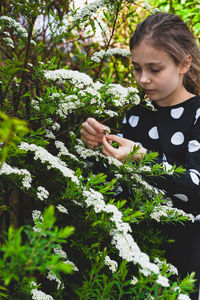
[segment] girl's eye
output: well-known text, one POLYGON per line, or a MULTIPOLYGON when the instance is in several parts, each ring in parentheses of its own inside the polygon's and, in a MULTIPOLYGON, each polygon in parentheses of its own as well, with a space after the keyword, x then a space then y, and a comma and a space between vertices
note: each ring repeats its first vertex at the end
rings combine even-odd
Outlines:
POLYGON ((141 71, 141 68, 134 67, 134 71, 139 72, 141 71))
POLYGON ((157 73, 161 70, 159 69, 152 69, 151 72, 156 73, 157 73))

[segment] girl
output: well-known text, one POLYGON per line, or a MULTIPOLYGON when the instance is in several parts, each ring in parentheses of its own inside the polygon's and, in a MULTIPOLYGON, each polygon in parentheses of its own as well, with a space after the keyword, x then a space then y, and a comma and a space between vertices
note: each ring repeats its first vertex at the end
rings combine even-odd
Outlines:
MULTIPOLYGON (((151 112, 141 104, 134 106, 126 115, 122 124, 122 137, 114 135, 104 135, 104 126, 91 117, 82 124, 81 134, 83 141, 90 147, 98 146, 99 142, 103 144, 103 153, 121 160, 130 153, 134 145, 139 143, 141 147, 134 159, 138 160, 149 151, 155 151, 159 153, 158 162, 162 163, 167 166, 175 164, 185 166, 186 172, 178 176, 168 175, 157 180, 155 184, 166 192, 173 200, 175 206, 195 215, 200 215, 200 99, 198 95, 200 90, 200 52, 193 35, 183 21, 178 16, 168 13, 157 13, 147 17, 144 21, 138 24, 134 33, 130 40, 130 48, 134 70, 134 75, 137 82, 144 91, 156 109, 151 112), (119 148, 112 148, 111 141, 119 143, 119 148)), ((166 258, 178 268, 180 275, 184 276, 195 270, 198 287, 200 275, 200 224, 196 216, 196 221, 184 227, 180 225, 171 225, 164 229, 170 236, 175 238, 175 245, 166 249, 166 258)), ((198 299, 197 292, 192 299, 198 299)))

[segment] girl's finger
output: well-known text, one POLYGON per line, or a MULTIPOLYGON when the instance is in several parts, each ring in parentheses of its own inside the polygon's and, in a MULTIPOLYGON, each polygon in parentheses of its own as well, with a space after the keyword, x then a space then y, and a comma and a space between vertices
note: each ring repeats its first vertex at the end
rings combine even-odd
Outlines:
POLYGON ((109 129, 108 127, 103 125, 97 121, 93 118, 88 118, 86 122, 91 128, 93 128, 96 133, 100 134, 104 134, 104 130, 106 130, 106 128, 109 129))
POLYGON ((83 136, 82 135, 82 140, 86 143, 89 148, 90 148, 92 147, 90 146, 95 147, 99 145, 99 141, 97 140, 93 140, 86 138, 83 136))
POLYGON ((97 134, 92 134, 87 131, 86 130, 82 128, 80 131, 81 136, 84 141, 87 142, 85 141, 90 140, 96 142, 102 142, 102 138, 103 136, 104 135, 100 136, 97 134))
POLYGON ((123 144, 126 139, 118 136, 116 135, 106 135, 106 139, 109 141, 111 141, 119 143, 121 146, 123 144))
MULTIPOLYGON (((116 157, 116 156, 118 153, 118 149, 115 149, 115 148, 111 146, 107 140, 107 136, 104 136, 102 140, 103 148, 103 150, 107 152, 109 154, 106 154, 112 156, 116 157)), ((105 154, 104 151, 103 153, 105 154)))
POLYGON ((86 137, 91 136, 100 137, 100 139, 103 135, 103 133, 98 132, 94 127, 90 126, 90 125, 87 121, 82 124, 81 134, 85 135, 86 137))

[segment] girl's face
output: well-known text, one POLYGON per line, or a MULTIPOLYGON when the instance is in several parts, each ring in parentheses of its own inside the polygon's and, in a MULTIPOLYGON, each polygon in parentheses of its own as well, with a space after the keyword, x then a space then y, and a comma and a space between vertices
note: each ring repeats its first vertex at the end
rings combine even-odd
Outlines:
POLYGON ((150 100, 155 101, 158 105, 163 106, 169 106, 174 105, 186 100, 190 97, 190 93, 187 92, 183 85, 183 76, 187 71, 189 69, 181 65, 177 65, 169 55, 168 53, 161 49, 157 49, 149 45, 148 41, 143 40, 142 42, 131 51, 133 60, 134 72, 135 78, 137 82, 144 91, 150 100))

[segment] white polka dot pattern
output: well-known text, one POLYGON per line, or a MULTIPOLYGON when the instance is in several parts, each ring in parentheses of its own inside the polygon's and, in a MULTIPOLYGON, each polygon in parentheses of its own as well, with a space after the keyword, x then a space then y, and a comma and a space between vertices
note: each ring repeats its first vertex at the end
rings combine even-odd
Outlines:
POLYGON ((186 195, 182 194, 174 194, 173 196, 185 202, 189 201, 188 200, 188 197, 186 195))
POLYGON ((171 143, 174 145, 181 145, 184 141, 184 136, 182 132, 176 132, 176 134, 175 132, 171 138, 171 143))
POLYGON ((192 172, 198 175, 199 176, 200 176, 200 172, 198 170, 194 169, 190 169, 187 171, 192 172))
POLYGON ((163 153, 162 161, 163 159, 163 161, 167 161, 167 158, 165 154, 163 153))
POLYGON ((179 119, 183 113, 184 112, 184 108, 182 107, 178 107, 180 108, 176 108, 171 110, 171 114, 172 118, 177 119, 179 119))
POLYGON ((195 119, 194 125, 195 124, 200 116, 200 108, 198 108, 196 112, 195 119))
POLYGON ((141 147, 143 147, 141 143, 139 142, 134 142, 141 147))
POLYGON ((134 115, 129 118, 129 123, 131 127, 136 127, 137 126, 139 121, 139 117, 134 115))
POLYGON ((153 139, 158 139, 159 137, 158 130, 156 126, 155 126, 151 128, 148 133, 149 137, 153 139))
POLYGON ((117 136, 121 137, 122 138, 123 138, 123 134, 119 133, 117 133, 117 136))
POLYGON ((200 150, 200 143, 196 140, 191 140, 188 145, 188 151, 191 152, 195 152, 200 150))
POLYGON ((166 172, 170 175, 171 175, 175 172, 172 170, 170 170, 174 167, 166 161, 164 162, 163 163, 163 167, 166 172))
POLYGON ((194 184, 199 185, 199 180, 200 182, 199 178, 195 173, 191 172, 190 171, 190 176, 194 184))
POLYGON ((128 123, 127 122, 126 116, 125 116, 122 122, 124 124, 128 123))

